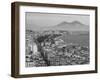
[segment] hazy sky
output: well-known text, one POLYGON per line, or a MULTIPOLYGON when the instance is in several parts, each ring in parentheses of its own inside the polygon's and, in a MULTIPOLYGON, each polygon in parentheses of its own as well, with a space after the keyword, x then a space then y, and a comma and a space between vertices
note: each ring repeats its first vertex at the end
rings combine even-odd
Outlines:
POLYGON ((89 21, 89 15, 82 15, 68 14, 52 14, 48 13, 50 14, 46 13, 36 13, 26 12, 25 16, 26 22, 26 28, 30 27, 31 26, 35 26, 36 28, 36 26, 40 27, 49 26, 53 26, 58 24, 64 21, 69 22, 78 21, 86 25, 90 25, 89 24, 90 19, 89 21))

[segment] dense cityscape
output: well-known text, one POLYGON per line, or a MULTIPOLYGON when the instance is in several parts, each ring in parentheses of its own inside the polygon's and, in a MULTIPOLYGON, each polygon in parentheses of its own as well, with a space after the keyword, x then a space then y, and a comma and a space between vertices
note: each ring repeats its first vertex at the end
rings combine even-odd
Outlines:
POLYGON ((34 67, 51 66, 57 66, 72 65, 76 65, 89 64, 89 36, 88 32, 86 33, 87 32, 80 34, 82 33, 75 32, 77 34, 73 34, 74 32, 71 32, 59 30, 60 31, 56 30, 38 31, 26 30, 26 51, 25 55, 27 56, 25 56, 26 62, 26 67, 34 67), (71 38, 72 36, 73 38, 73 39, 71 38), (84 42, 82 41, 83 39, 84 41, 84 42))

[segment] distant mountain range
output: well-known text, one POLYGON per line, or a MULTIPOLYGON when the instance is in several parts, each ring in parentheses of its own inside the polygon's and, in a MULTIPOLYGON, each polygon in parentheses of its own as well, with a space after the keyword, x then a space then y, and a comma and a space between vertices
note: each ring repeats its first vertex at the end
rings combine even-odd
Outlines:
MULTIPOLYGON (((31 26, 29 26, 29 29, 34 30, 38 30, 36 31, 41 30, 39 31, 44 30, 62 30, 66 31, 64 30, 69 31, 89 31, 89 26, 81 23, 82 22, 77 21, 69 22, 64 21, 58 24, 53 26, 49 26, 41 27, 33 25, 33 27, 31 26), (34 26, 35 26, 35 27, 34 28, 34 26)), ((27 30, 27 27, 26 28, 27 30)))
POLYGON ((71 22, 64 22, 66 21, 62 22, 61 23, 54 26, 47 27, 46 29, 51 30, 61 30, 74 31, 89 31, 89 26, 81 23, 77 21, 71 22))

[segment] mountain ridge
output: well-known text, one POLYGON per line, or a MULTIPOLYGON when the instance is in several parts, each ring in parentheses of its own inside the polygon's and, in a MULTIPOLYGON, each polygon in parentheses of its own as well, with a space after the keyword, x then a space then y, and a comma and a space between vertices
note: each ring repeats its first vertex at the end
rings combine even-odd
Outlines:
POLYGON ((75 31, 89 31, 89 26, 82 23, 78 21, 68 22, 64 21, 54 26, 48 27, 47 28, 51 30, 55 29, 58 30, 62 30, 75 31))
POLYGON ((60 23, 53 26, 44 26, 44 27, 33 25, 26 25, 29 26, 25 28, 27 29, 40 31, 47 30, 60 30, 73 31, 89 31, 89 26, 82 23, 78 21, 69 22, 65 21, 64 21, 60 22, 60 23))

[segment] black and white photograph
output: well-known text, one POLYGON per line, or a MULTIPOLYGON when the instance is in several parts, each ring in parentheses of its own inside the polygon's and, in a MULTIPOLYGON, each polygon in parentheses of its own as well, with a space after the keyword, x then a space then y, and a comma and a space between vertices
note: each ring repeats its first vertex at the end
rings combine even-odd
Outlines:
POLYGON ((47 13, 42 13, 26 12, 25 15, 25 62, 25 67, 43 67, 56 66, 60 66, 77 65, 82 65, 89 64, 90 62, 90 56, 89 35, 90 21, 90 17, 89 15, 79 14, 65 14, 47 13))
POLYGON ((70 5, 59 4, 55 4, 35 3, 19 2, 16 2, 12 3, 12 54, 11 58, 12 64, 12 76, 17 78, 22 77, 33 77, 48 76, 65 75, 78 74, 93 73, 97 73, 97 23, 97 7, 93 6, 70 5))

